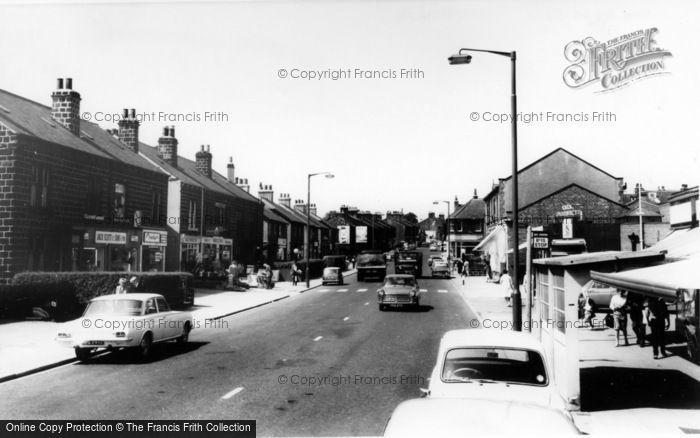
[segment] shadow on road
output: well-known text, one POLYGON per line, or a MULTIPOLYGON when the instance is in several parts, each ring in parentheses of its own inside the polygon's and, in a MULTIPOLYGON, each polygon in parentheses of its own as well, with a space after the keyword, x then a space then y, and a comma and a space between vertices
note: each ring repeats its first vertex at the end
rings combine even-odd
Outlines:
POLYGON ((203 346, 208 344, 208 342, 189 342, 185 345, 181 345, 170 342, 165 343, 152 345, 152 351, 147 359, 143 359, 139 358, 135 351, 126 349, 117 350, 103 354, 99 354, 86 361, 81 362, 80 365, 103 365, 126 364, 151 363, 160 361, 197 350, 203 346))
POLYGON ((582 411, 598 411, 643 408, 687 409, 700 409, 700 382, 677 370, 645 369, 610 367, 581 368, 580 380, 581 388, 582 411))
POLYGON ((424 305, 422 304, 418 306, 408 306, 392 307, 390 306, 386 307, 385 311, 390 312, 394 311, 395 312, 404 312, 415 313, 428 312, 434 309, 434 307, 429 305, 424 305))

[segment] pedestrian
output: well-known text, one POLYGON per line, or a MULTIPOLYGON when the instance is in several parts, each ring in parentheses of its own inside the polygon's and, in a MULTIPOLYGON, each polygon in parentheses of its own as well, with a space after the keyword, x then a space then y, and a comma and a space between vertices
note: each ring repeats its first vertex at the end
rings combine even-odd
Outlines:
POLYGON ((592 299, 589 297, 585 299, 584 306, 584 315, 583 326, 590 325, 590 330, 594 330, 594 325, 595 309, 595 305, 592 299))
POLYGON ((467 259, 466 258, 463 262, 462 275, 465 277, 469 277, 469 260, 467 259))
POLYGON ((140 283, 140 279, 136 276, 132 276, 129 281, 127 285, 127 292, 130 293, 136 293, 138 290, 140 283))
POLYGON ((228 288, 233 289, 238 288, 238 275, 239 271, 238 264, 236 260, 232 260, 227 270, 228 278, 228 288))
POLYGON ((628 294, 629 313, 633 331, 636 337, 636 342, 640 347, 644 346, 646 335, 646 326, 644 320, 644 305, 642 297, 639 294, 628 294))
POLYGON ((620 347, 620 334, 624 334, 625 345, 629 345, 627 334, 627 303, 626 292, 618 290, 618 293, 611 298, 610 305, 612 312, 614 323, 614 328, 616 332, 616 347, 620 347))
POLYGON ((670 326, 670 319, 666 304, 662 298, 649 298, 645 304, 646 309, 645 313, 647 321, 651 329, 651 342, 653 350, 653 355, 654 359, 659 359, 659 353, 664 357, 668 356, 665 343, 665 332, 670 326))
POLYGON ((483 259, 483 260, 485 264, 486 276, 486 281, 490 283, 493 279, 493 275, 492 270, 490 263, 490 255, 486 254, 483 259))
POLYGON ((116 287, 115 294, 126 294, 128 291, 126 284, 128 279, 124 278, 120 278, 118 281, 118 286, 116 287))
POLYGON ((293 262, 291 268, 292 281, 294 286, 296 286, 299 280, 301 272, 296 263, 297 262, 293 262))
POLYGON ((512 307, 511 298, 512 293, 514 288, 513 281, 506 269, 500 277, 500 282, 504 295, 505 300, 508 306, 508 307, 512 307))
POLYGON ((578 309, 578 319, 581 320, 584 318, 584 309, 586 300, 583 293, 580 293, 578 297, 577 305, 578 309))

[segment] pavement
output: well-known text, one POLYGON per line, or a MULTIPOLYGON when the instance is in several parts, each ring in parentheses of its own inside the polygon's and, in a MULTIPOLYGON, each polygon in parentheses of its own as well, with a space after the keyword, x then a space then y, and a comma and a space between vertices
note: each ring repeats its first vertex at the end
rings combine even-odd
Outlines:
MULTIPOLYGON (((73 351, 53 341, 62 323, 46 321, 21 321, 0 323, 0 355, 3 359, 0 363, 0 383, 77 361, 73 351)), ((251 288, 243 292, 224 291, 213 289, 195 289, 195 304, 190 311, 194 320, 199 322, 202 327, 205 320, 214 320, 279 301, 315 288, 321 285, 321 279, 311 279, 309 289, 303 281, 294 286, 291 282, 277 282, 272 289, 251 288)), ((354 274, 356 270, 344 272, 345 276, 354 274)))

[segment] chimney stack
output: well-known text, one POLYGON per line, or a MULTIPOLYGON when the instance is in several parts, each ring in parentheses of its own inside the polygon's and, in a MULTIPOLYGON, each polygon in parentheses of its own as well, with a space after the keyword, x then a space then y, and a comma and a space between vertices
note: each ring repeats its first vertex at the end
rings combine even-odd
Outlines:
POLYGON ((52 118, 59 122, 75 135, 79 135, 80 131, 80 104, 81 98, 79 93, 72 90, 72 78, 60 79, 57 80, 57 90, 52 93, 52 118))
POLYGON ((317 216, 317 209, 316 204, 312 203, 310 207, 310 211, 311 215, 316 216, 317 216))
POLYGON ((163 129, 163 133, 158 142, 158 154, 161 158, 172 166, 178 168, 178 142, 175 136, 175 126, 165 126, 163 129))
POLYGON ((454 204, 454 209, 452 210, 456 211, 459 207, 460 206, 458 201, 458 197, 456 196, 455 195, 454 204))
POLYGON ((272 185, 262 185, 262 183, 258 192, 258 196, 260 199, 264 199, 270 202, 274 202, 273 199, 274 191, 273 193, 272 185))
POLYGON ((281 194, 278 201, 279 204, 284 206, 288 208, 291 208, 291 198, 289 194, 285 193, 281 194))
POLYGON ((210 152, 210 145, 202 145, 200 151, 196 155, 196 170, 209 178, 213 177, 212 176, 212 155, 210 152))
POLYGON ((227 165, 227 178, 229 182, 234 182, 235 178, 235 168, 232 157, 229 157, 229 162, 227 165))
POLYGON ((304 200, 300 199, 299 199, 295 201, 295 207, 294 205, 295 210, 296 210, 304 215, 306 215, 306 204, 304 200))
POLYGON ((475 187, 473 194, 473 199, 478 199, 477 190, 475 187))
POLYGON ((127 110, 129 109, 123 109, 123 114, 118 123, 118 138, 134 152, 138 153, 139 141, 139 126, 140 124, 136 117, 135 109, 127 110))

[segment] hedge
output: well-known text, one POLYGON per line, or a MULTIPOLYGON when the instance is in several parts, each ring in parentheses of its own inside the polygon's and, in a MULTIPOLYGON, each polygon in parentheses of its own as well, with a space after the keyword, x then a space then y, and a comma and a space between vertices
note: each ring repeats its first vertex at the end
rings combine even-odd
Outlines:
POLYGON ((56 303, 56 307, 52 309, 56 319, 70 319, 79 317, 84 307, 91 299, 102 295, 113 294, 120 278, 129 278, 134 275, 138 277, 140 282, 137 292, 156 293, 163 295, 173 308, 180 309, 192 305, 194 301, 194 292, 192 288, 192 274, 183 272, 136 272, 132 273, 120 272, 24 272, 15 275, 11 284, 0 289, 0 311, 6 317, 22 317, 27 315, 22 313, 36 306, 40 306, 46 310, 52 301, 56 303))

